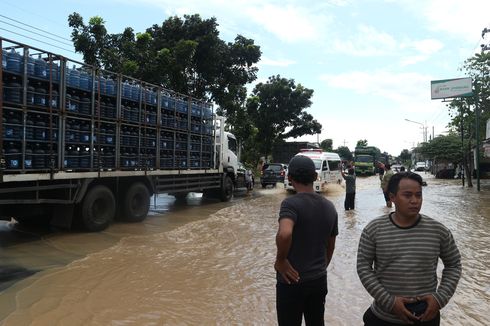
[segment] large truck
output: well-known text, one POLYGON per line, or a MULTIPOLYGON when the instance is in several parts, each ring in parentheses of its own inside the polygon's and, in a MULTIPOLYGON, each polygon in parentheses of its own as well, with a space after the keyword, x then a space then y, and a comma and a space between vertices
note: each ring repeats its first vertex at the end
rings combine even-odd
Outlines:
POLYGON ((372 146, 366 146, 362 147, 355 147, 354 163, 355 169, 357 175, 376 175, 376 163, 379 159, 381 154, 380 150, 376 147, 372 146))
POLYGON ((224 120, 214 114, 212 104, 126 76, 107 71, 11 40, 0 37, 1 57, 0 80, 0 115, 2 119, 0 126, 0 217, 4 219, 14 218, 21 223, 38 222, 44 219, 53 225, 69 228, 76 222, 89 231, 102 231, 116 218, 132 222, 142 221, 147 216, 151 196, 158 193, 167 193, 181 198, 191 192, 203 192, 204 196, 217 197, 224 201, 230 200, 236 187, 245 187, 244 173, 240 173, 238 166, 236 137, 224 131, 224 120))

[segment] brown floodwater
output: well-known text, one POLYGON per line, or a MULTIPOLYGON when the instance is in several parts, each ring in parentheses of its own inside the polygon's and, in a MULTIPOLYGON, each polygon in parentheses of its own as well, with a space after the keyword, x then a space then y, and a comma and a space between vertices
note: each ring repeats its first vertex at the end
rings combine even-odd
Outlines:
MULTIPOLYGON (((255 190, 253 195, 241 195, 229 203, 207 202, 198 197, 188 199, 187 204, 173 203, 172 197, 159 197, 151 215, 144 223, 132 224, 117 223, 100 233, 54 232, 50 230, 27 229, 13 223, 3 223, 0 228, 0 267, 16 276, 0 280, 0 325, 11 325, 275 325, 275 276, 273 268, 279 203, 289 194, 279 187, 255 190)), ((481 192, 462 187, 459 180, 437 180, 423 174, 429 184, 424 189, 424 202, 422 212, 441 221, 451 229, 462 254, 463 275, 455 295, 442 312, 442 325, 489 325, 490 275, 487 266, 490 256, 490 183, 483 179, 481 192)), ((343 211, 344 189, 337 185, 330 187, 325 195, 333 201, 339 212, 339 234, 333 260, 328 269, 329 292, 327 296, 325 319, 328 325, 359 325, 371 299, 360 283, 355 270, 356 250, 362 228, 375 216, 387 213, 377 177, 357 178, 356 211, 343 211)))

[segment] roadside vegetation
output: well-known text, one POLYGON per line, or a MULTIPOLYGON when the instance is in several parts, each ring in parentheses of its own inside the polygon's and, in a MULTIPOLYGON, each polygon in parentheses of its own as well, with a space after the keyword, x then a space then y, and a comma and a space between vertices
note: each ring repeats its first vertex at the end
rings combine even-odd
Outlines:
MULTIPOLYGON (((270 76, 266 82, 258 83, 248 95, 247 86, 256 81, 261 54, 260 46, 252 39, 237 35, 232 43, 220 39, 216 18, 202 19, 199 14, 170 17, 159 25, 149 26, 144 33, 137 33, 129 26, 119 33, 109 34, 106 28, 104 19, 98 16, 92 17, 85 23, 83 17, 76 12, 68 16, 68 23, 72 30, 72 39, 76 51, 81 53, 86 63, 118 73, 144 80, 159 86, 214 103, 216 112, 226 117, 229 130, 235 134, 241 145, 242 150, 241 157, 246 166, 255 167, 260 157, 269 157, 275 144, 286 139, 320 133, 322 126, 307 110, 311 105, 313 90, 292 79, 278 75, 270 76)), ((465 74, 473 79, 473 97, 453 99, 447 106, 452 117, 449 134, 438 136, 412 150, 421 158, 432 161, 446 161, 455 165, 462 164, 468 172, 473 170, 473 148, 476 142, 475 107, 480 108, 480 141, 484 139, 485 124, 490 117, 490 54, 488 45, 482 47, 482 51, 467 59, 461 69, 465 74)), ((344 160, 352 160, 352 150, 345 146, 332 149, 332 139, 324 139, 319 146, 327 151, 336 151, 344 160)), ((412 152, 405 148, 394 160, 410 168, 412 152)), ((471 186, 471 174, 468 178, 471 186)))

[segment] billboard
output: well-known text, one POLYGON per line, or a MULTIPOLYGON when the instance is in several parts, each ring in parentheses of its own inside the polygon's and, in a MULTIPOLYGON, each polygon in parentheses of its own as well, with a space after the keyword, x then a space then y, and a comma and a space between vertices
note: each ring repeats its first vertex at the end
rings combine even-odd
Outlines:
POLYGON ((464 97, 473 96, 472 87, 472 78, 459 78, 457 79, 453 79, 439 80, 431 81, 431 99, 441 99, 459 97, 464 97))

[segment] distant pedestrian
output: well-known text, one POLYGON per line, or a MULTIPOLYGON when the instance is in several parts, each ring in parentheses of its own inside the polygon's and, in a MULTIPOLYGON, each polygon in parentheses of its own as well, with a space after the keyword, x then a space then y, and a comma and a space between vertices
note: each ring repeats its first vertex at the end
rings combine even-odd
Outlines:
POLYGON ((440 326, 440 311, 454 294, 461 275, 460 253, 449 229, 439 222, 423 214, 419 214, 422 204, 422 176, 412 172, 402 172, 394 175, 387 184, 391 200, 395 203, 395 211, 372 220, 363 230, 360 238, 357 256, 357 272, 364 287, 375 300, 363 316, 364 326, 395 326, 412 324, 430 326, 440 326), (439 257, 444 265, 438 284, 437 268, 439 257))
POLYGON ((345 210, 355 209, 355 205, 356 183, 356 177, 354 168, 350 167, 348 170, 348 174, 346 175, 342 169, 341 170, 342 177, 344 178, 346 185, 346 194, 344 202, 344 206, 345 210))
POLYGON ((315 165, 311 159, 305 156, 298 155, 291 159, 288 169, 288 179, 295 189, 297 193, 283 200, 279 213, 279 226, 276 237, 277 254, 274 266, 277 280, 276 289, 276 305, 278 325, 301 325, 303 316, 307 325, 324 325, 325 300, 327 292, 327 267, 331 261, 335 246, 335 242, 338 231, 338 216, 333 203, 314 191, 313 184, 317 177, 315 165))
POLYGON ((378 161, 376 164, 377 169, 379 176, 380 181, 382 181, 385 170, 385 165, 382 163, 378 161))
POLYGON ((389 163, 388 163, 384 165, 385 172, 381 181, 381 186, 385 200, 386 204, 386 207, 392 207, 392 203, 389 194, 388 189, 388 185, 389 181, 394 174, 389 163))
POLYGON ((247 193, 249 193, 252 189, 253 191, 254 185, 254 177, 252 172, 250 169, 246 169, 245 172, 245 180, 247 189, 247 193))
POLYGON ((401 166, 400 168, 400 172, 405 172, 406 170, 404 166, 401 166))

